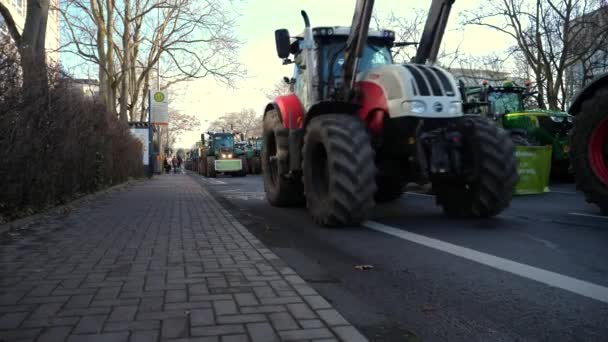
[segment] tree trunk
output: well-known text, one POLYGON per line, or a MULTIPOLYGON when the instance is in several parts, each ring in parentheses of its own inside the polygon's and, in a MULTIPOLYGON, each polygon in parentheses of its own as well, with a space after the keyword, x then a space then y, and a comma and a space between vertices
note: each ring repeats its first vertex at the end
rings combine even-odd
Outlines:
POLYGON ((24 99, 27 103, 38 103, 41 101, 46 102, 49 88, 48 81, 45 47, 45 42, 48 12, 50 5, 49 0, 27 0, 27 11, 23 34, 19 46, 19 50, 22 60, 24 99))
POLYGON ((119 117, 121 121, 126 122, 128 121, 129 91, 130 76, 132 72, 130 58, 131 54, 130 19, 131 6, 128 0, 125 4, 125 11, 123 17, 123 59, 121 68, 122 70, 121 81, 120 108, 119 117))

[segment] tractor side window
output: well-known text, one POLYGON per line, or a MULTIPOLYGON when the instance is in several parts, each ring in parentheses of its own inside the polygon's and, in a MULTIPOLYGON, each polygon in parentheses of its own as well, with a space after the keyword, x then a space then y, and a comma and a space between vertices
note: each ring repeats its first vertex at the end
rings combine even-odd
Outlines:
POLYGON ((305 109, 309 108, 308 107, 307 90, 308 85, 307 74, 305 71, 306 65, 305 54, 301 53, 295 57, 295 63, 294 77, 295 79, 294 92, 299 99, 305 109))

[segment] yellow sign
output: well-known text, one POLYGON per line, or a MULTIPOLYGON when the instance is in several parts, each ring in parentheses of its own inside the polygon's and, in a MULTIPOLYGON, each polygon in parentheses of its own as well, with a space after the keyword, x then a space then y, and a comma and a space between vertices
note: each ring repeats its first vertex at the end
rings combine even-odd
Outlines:
POLYGON ((154 94, 154 100, 157 102, 163 102, 165 98, 165 97, 164 93, 159 91, 154 94))

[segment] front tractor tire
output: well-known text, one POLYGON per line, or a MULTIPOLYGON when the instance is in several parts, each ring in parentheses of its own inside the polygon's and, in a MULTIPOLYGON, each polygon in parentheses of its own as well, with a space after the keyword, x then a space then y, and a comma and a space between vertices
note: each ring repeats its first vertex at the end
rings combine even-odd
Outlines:
POLYGON ((301 178, 287 178, 285 173, 280 173, 281 169, 279 165, 281 159, 288 154, 288 132, 280 121, 279 114, 276 110, 271 110, 266 112, 263 120, 263 145, 261 153, 261 166, 263 175, 264 185, 267 200, 271 205, 280 207, 295 206, 299 206, 304 203, 303 188, 301 178))
POLYGON ((464 146, 464 159, 470 161, 470 166, 474 177, 465 181, 439 182, 433 182, 433 190, 435 191, 437 204, 441 205, 445 214, 454 217, 491 217, 497 215, 510 205, 515 186, 519 178, 517 171, 517 160, 515 156, 515 147, 507 132, 484 118, 466 118, 467 124, 472 125, 472 136, 466 138, 468 142, 464 146))
POLYGON ((215 164, 215 157, 207 157, 206 177, 215 178, 217 177, 216 173, 215 164))
POLYGON ((374 161, 374 153, 367 130, 358 117, 353 115, 337 114, 328 114, 313 118, 307 126, 304 140, 303 155, 303 169, 304 189, 308 210, 317 224, 328 226, 357 225, 365 220, 374 205, 374 195, 377 189, 375 180, 376 168, 374 161))
POLYGON ((602 214, 608 215, 608 88, 604 86, 604 89, 600 89, 582 103, 580 112, 576 114, 572 138, 571 155, 577 189, 584 192, 587 202, 594 203, 599 206, 602 214))

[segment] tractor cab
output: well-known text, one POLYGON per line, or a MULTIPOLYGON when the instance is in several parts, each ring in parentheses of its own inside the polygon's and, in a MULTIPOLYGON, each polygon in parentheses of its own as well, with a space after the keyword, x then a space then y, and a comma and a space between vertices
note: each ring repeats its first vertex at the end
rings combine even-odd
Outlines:
MULTIPOLYGON (((331 27, 317 27, 312 29, 313 37, 315 45, 313 57, 314 74, 318 79, 319 86, 315 95, 319 99, 325 99, 333 97, 336 89, 340 89, 343 76, 343 67, 348 37, 350 33, 350 27, 335 26, 331 27)), ((359 75, 378 66, 394 64, 391 51, 395 37, 394 32, 390 30, 374 31, 370 30, 357 70, 359 75)), ((290 46, 290 51, 294 56, 294 60, 285 59, 284 64, 295 64, 293 77, 291 83, 293 92, 302 100, 306 99, 306 88, 310 83, 306 71, 308 63, 304 50, 305 44, 304 33, 297 36, 290 46)))
POLYGON ((209 147, 217 159, 229 159, 233 157, 234 147, 234 136, 230 133, 216 133, 211 136, 210 143, 209 147))

